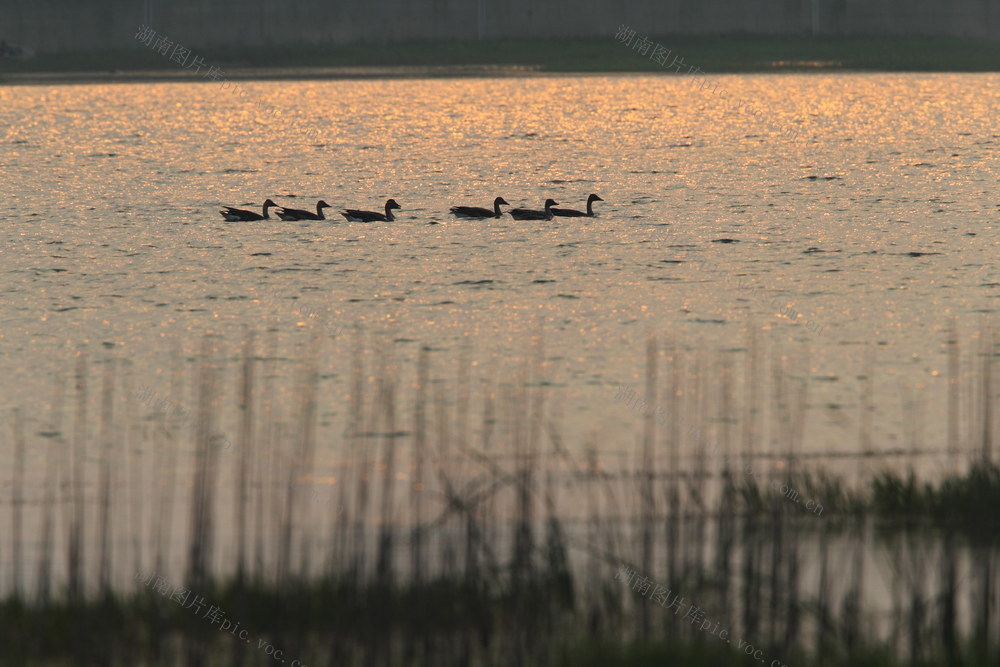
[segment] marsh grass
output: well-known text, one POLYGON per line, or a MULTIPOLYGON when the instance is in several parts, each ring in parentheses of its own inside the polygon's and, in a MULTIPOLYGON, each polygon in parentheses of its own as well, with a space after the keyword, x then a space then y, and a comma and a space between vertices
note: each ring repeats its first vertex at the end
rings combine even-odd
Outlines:
MULTIPOLYGON (((326 342, 318 333, 284 354, 273 335, 247 334, 234 350, 207 339, 191 364, 179 352, 162 390, 176 399, 190 395, 198 406, 191 420, 170 429, 168 414, 145 414, 159 428, 145 429, 126 360, 78 356, 70 377, 55 379, 51 412, 34 438, 22 411, 14 412, 3 441, 13 456, 1 553, 10 574, 0 609, 0 640, 6 665, 279 665, 274 652, 305 665, 746 665, 760 662, 614 578, 622 564, 683 596, 713 621, 781 665, 985 664, 1000 657, 995 599, 998 589, 995 511, 1000 495, 1000 471, 991 461, 996 420, 992 334, 968 348, 975 378, 949 383, 949 415, 966 415, 949 428, 947 451, 968 454, 968 465, 934 480, 886 470, 848 481, 808 462, 802 444, 808 396, 804 357, 776 353, 751 336, 743 353, 688 356, 677 345, 646 342, 646 403, 663 405, 669 419, 662 425, 648 411, 630 460, 606 459, 593 446, 569 447, 560 436, 544 347, 539 340, 529 356, 493 376, 476 374, 468 357, 447 368, 424 346, 410 362, 356 337, 343 375, 322 373, 326 342), (805 511, 774 486, 776 481, 824 504, 822 516, 805 511), (246 641, 203 615, 213 605, 248 634, 246 641), (204 601, 204 609, 185 608, 170 598, 181 587, 204 601), (219 448, 219 429, 236 434, 234 451, 219 448), (342 434, 332 434, 333 414, 344 414, 342 434), (319 480, 330 481, 319 495, 306 491, 319 480), (29 451, 45 464, 27 466, 29 451)), ((871 424, 861 418, 857 454, 872 460, 871 424)), ((862 414, 876 406, 870 380, 862 381, 862 414)))

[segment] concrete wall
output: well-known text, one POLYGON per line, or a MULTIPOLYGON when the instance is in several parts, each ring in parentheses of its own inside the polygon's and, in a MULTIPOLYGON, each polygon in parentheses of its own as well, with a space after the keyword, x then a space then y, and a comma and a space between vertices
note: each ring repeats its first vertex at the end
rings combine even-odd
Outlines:
POLYGON ((132 37, 142 22, 190 49, 241 44, 327 43, 373 45, 404 41, 492 38, 610 37, 623 22, 649 35, 720 34, 810 34, 817 25, 821 35, 947 35, 1000 40, 1000 0, 0 0, 0 38, 40 53, 92 51, 140 48, 132 37))

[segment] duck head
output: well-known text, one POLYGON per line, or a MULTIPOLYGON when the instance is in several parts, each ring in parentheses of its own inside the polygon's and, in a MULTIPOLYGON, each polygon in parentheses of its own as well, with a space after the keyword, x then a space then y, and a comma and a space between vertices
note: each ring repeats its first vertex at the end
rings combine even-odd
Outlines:
POLYGON ((263 204, 264 207, 278 207, 278 205, 271 199, 267 199, 263 204))
POLYGON ((317 209, 326 208, 331 208, 331 205, 322 200, 320 200, 317 204, 317 209))
POLYGON ((594 202, 597 201, 604 201, 602 198, 595 194, 591 194, 588 198, 588 203, 594 202))
POLYGON ((545 201, 545 208, 550 208, 550 207, 558 205, 558 202, 550 198, 545 201))
POLYGON ((510 205, 505 199, 501 197, 497 197, 494 202, 494 206, 506 205, 508 206, 510 205))
POLYGON ((401 209, 401 206, 393 199, 388 199, 385 206, 387 210, 392 209, 401 209))

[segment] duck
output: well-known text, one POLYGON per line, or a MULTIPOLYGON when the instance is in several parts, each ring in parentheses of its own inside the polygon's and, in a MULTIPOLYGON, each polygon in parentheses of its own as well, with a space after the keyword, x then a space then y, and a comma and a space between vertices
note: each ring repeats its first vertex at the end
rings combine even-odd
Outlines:
POLYGON ((559 203, 550 198, 545 201, 544 210, 520 209, 511 209, 509 212, 515 220, 551 220, 553 217, 552 205, 553 206, 559 203))
POLYGON ((499 207, 502 205, 509 206, 509 204, 503 197, 496 197, 493 204, 493 211, 487 208, 467 206, 452 206, 449 212, 459 218, 473 219, 496 218, 500 218, 503 214, 499 207))
POLYGON ((279 207, 272 199, 267 199, 263 204, 263 213, 259 214, 253 211, 239 209, 227 206, 223 206, 224 210, 219 213, 224 217, 226 221, 253 221, 269 219, 268 209, 272 207, 279 207))
POLYGON ((553 208, 551 213, 555 216, 560 217, 594 217, 593 204, 596 201, 604 201, 602 198, 595 194, 590 194, 588 198, 585 213, 581 211, 573 209, 553 208))
POLYGON ((322 210, 324 208, 332 208, 329 204, 322 200, 319 200, 316 207, 316 214, 306 210, 285 208, 279 208, 277 213, 279 218, 285 221, 314 220, 326 220, 322 210))
POLYGON ((385 214, 371 211, 352 209, 346 209, 340 212, 349 222, 359 222, 394 221, 395 219, 392 213, 392 209, 401 209, 400 205, 393 199, 389 198, 385 204, 385 214))

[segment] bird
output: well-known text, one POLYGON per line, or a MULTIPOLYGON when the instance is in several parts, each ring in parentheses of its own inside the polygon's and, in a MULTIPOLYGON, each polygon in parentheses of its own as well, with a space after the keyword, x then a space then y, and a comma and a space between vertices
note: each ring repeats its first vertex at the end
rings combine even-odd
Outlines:
POLYGON ((596 201, 604 201, 602 198, 595 194, 590 194, 587 201, 586 213, 573 209, 569 209, 555 208, 551 209, 553 215, 559 217, 594 217, 593 204, 596 201))
POLYGON ((395 219, 392 213, 392 209, 401 209, 400 205, 393 199, 389 198, 385 204, 385 213, 353 209, 346 209, 340 212, 349 222, 357 222, 394 221, 395 219))
POLYGON ((509 212, 515 220, 551 220, 553 217, 552 207, 558 203, 550 198, 545 201, 544 211, 528 209, 511 209, 509 212))
POLYGON ((253 211, 245 210, 226 206, 220 213, 227 221, 252 221, 269 219, 268 208, 279 206, 269 198, 263 204, 263 213, 259 214, 253 211))
POLYGON ((492 212, 489 208, 466 206, 452 206, 449 211, 458 218, 473 219, 496 218, 500 218, 503 214, 500 209, 501 205, 509 206, 509 203, 505 201, 502 197, 498 197, 494 200, 492 212))
POLYGON ((317 204, 315 213, 306 210, 285 208, 279 208, 277 213, 279 218, 285 221, 314 220, 326 220, 322 210, 324 208, 331 208, 331 206, 321 199, 317 204))

